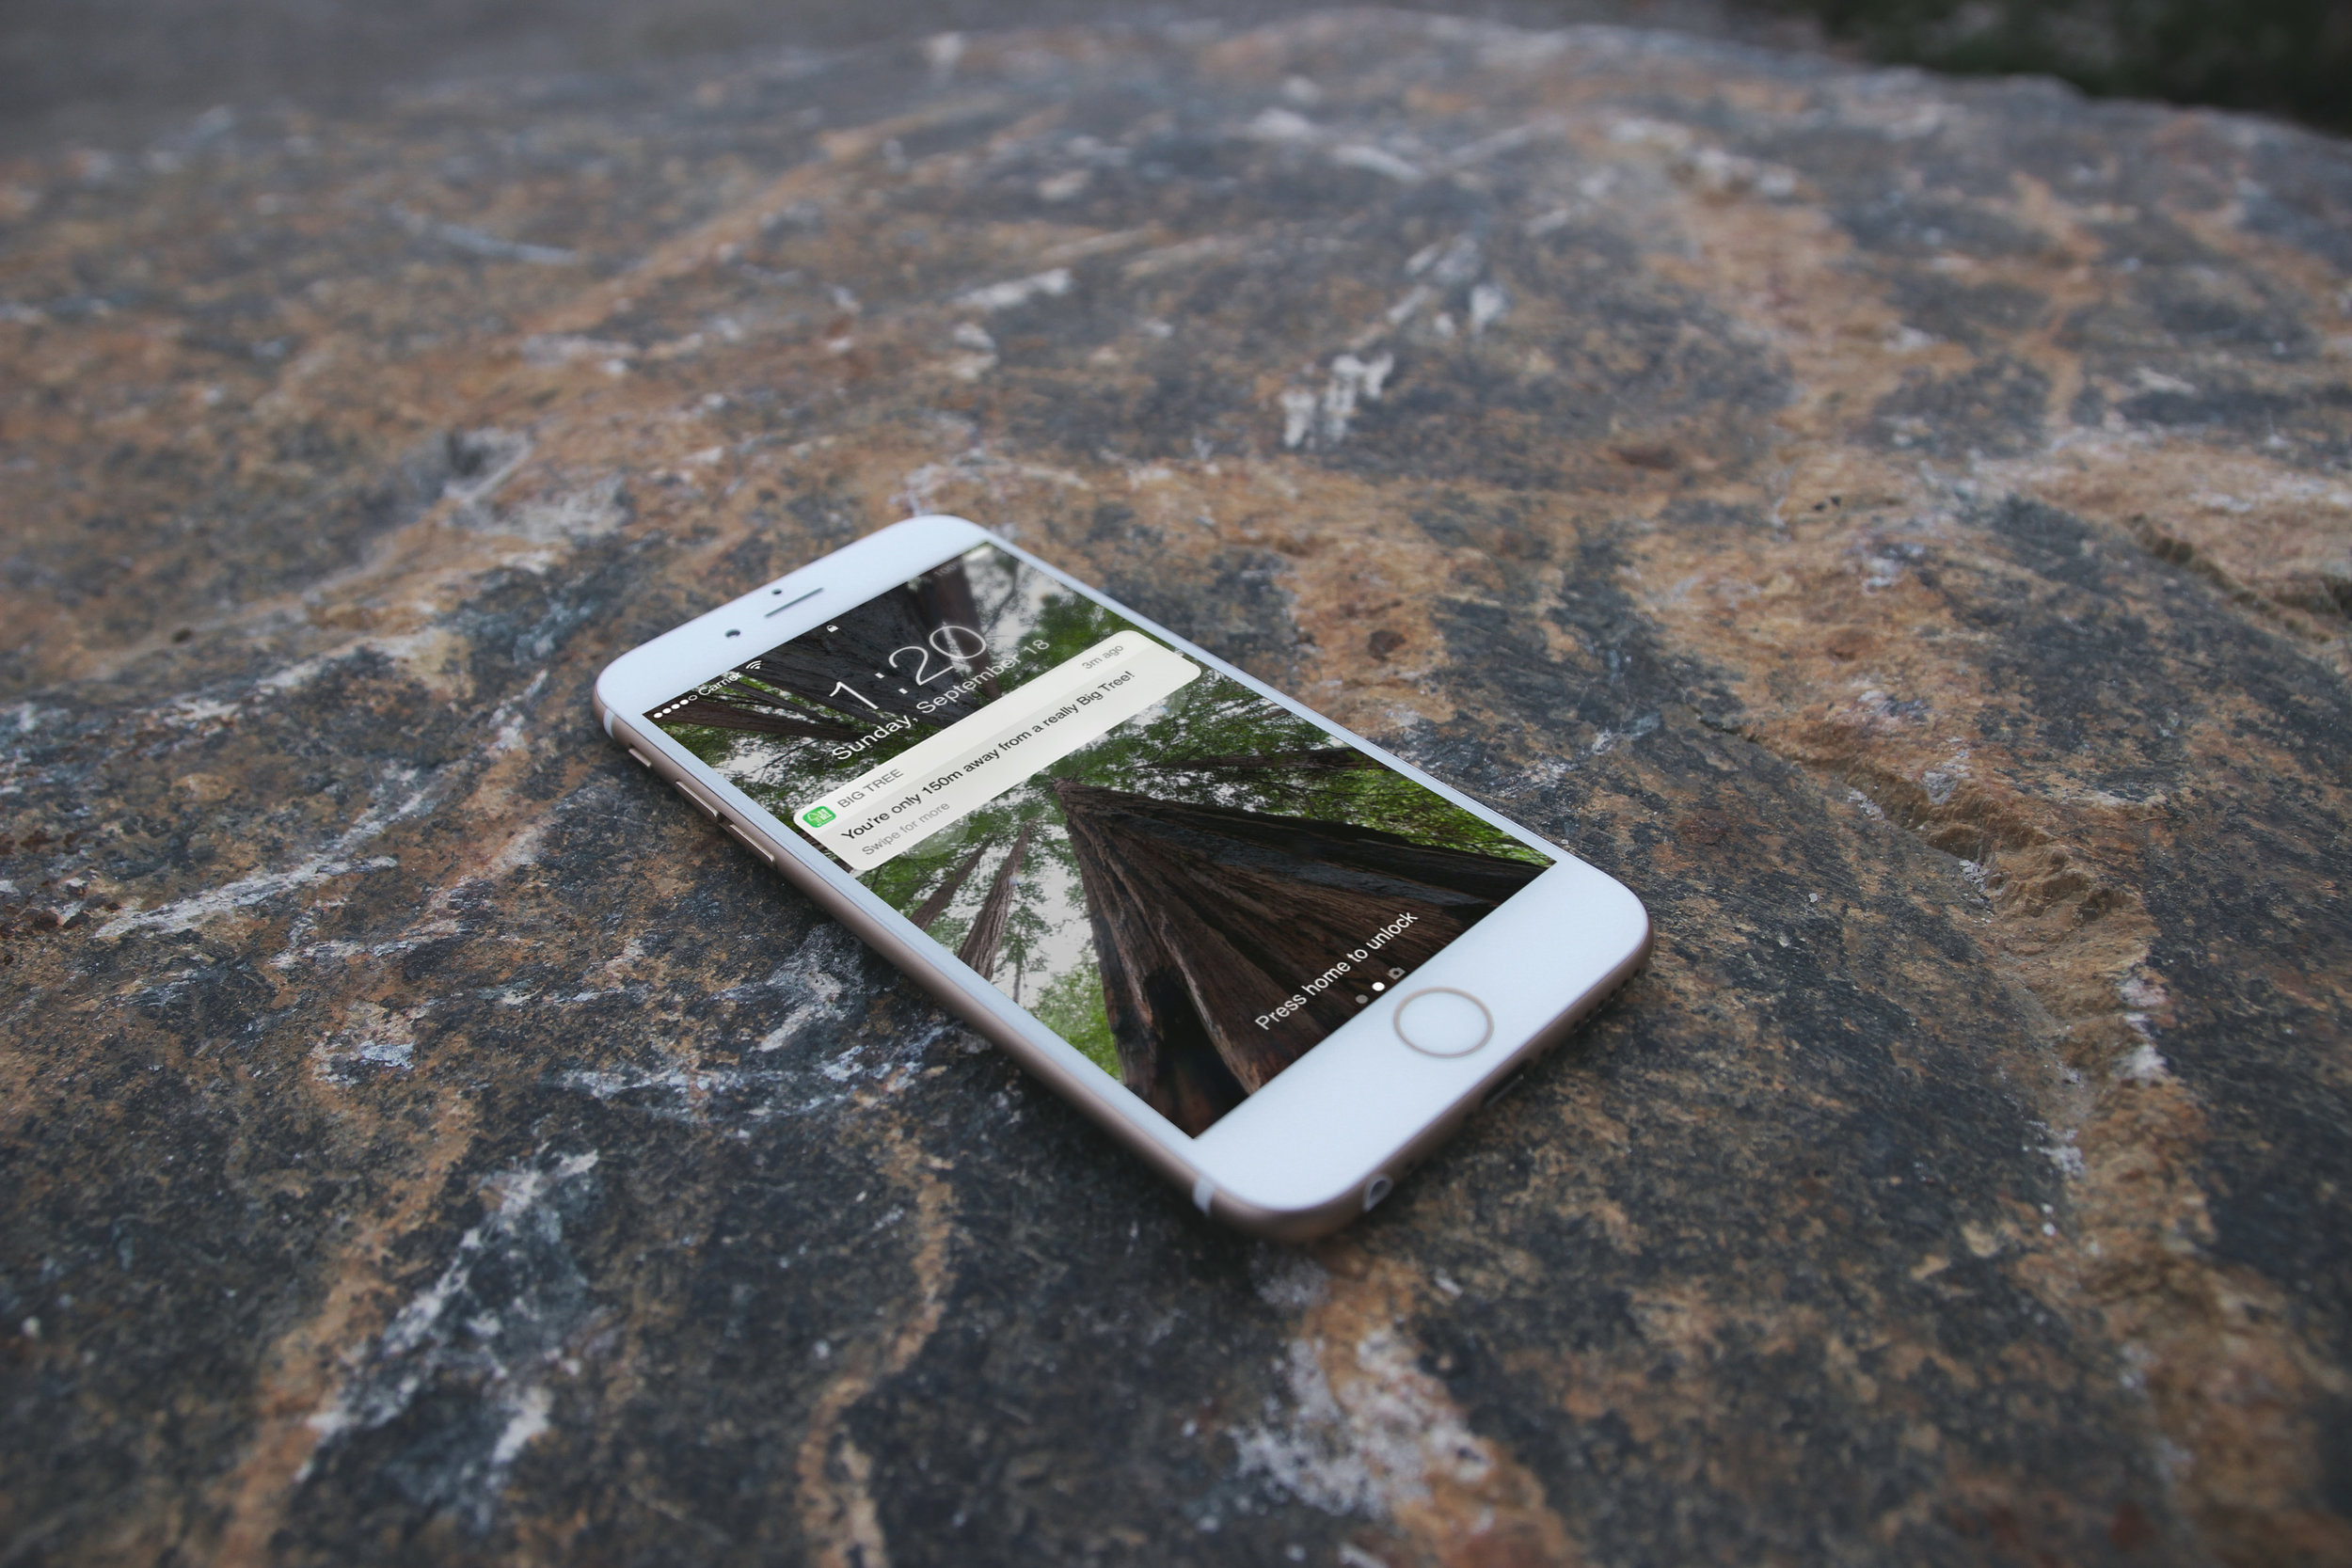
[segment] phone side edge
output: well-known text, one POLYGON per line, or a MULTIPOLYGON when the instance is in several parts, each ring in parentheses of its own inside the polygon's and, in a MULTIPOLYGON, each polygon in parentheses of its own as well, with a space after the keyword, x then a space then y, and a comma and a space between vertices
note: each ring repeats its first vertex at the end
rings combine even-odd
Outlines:
MULTIPOLYGON (((986 1000, 890 925, 846 895, 807 861, 821 852, 797 840, 780 840, 760 819, 773 817, 763 810, 755 816, 730 810, 726 824, 752 843, 781 877, 917 984, 934 1001, 1009 1055, 1184 1193, 1194 1192, 1200 1173, 1174 1148, 1157 1139, 1123 1107, 1111 1101, 988 1008, 986 1000)), ((614 742, 649 760, 652 773, 674 786, 683 783, 708 789, 623 717, 614 714, 609 730, 614 742)))

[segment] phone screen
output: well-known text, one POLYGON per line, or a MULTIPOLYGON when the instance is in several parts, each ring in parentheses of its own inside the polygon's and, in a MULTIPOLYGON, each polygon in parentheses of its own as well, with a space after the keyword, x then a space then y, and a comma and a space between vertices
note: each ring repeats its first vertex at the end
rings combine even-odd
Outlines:
POLYGON ((1170 649, 1117 614, 993 545, 981 545, 658 706, 644 717, 843 865, 866 887, 1189 1134, 1198 1134, 1554 863, 1553 860, 1274 702, 1170 649))

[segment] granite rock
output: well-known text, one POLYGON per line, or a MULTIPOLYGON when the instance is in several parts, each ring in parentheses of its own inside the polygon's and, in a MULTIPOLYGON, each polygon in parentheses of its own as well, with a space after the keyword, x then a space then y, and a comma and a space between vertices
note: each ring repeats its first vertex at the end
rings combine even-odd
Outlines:
POLYGON ((1359 11, 1257 31, 1075 29, 607 77, 461 82, 349 118, 213 115, 136 156, 56 155, 0 169, 0 469, 7 477, 0 720, 0 1561, 961 1563, 2352 1562, 2352 1197, 2345 833, 2352 713, 2352 150, 2280 126, 1594 28, 1544 34, 1359 11), (604 662, 712 602, 917 508, 990 523, 1569 846, 1639 891, 1660 927, 1652 971, 1363 1223, 1309 1250, 1217 1230, 606 745, 586 699, 604 662))

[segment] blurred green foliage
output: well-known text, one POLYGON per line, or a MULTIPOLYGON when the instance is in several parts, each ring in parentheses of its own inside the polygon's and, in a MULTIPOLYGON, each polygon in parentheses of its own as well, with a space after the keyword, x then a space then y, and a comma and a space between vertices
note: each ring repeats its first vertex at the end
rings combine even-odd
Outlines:
POLYGON ((1785 11, 1813 17, 1833 35, 1855 43, 1878 59, 1971 73, 2035 72, 2055 75, 2095 94, 2137 97, 2273 113, 2337 131, 2352 130, 2352 0, 1766 0, 1785 11))

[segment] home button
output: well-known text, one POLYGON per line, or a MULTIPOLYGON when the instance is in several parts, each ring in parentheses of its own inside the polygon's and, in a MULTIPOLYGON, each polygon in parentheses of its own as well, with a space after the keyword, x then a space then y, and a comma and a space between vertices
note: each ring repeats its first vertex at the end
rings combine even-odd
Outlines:
POLYGON ((1483 1005, 1466 992, 1449 989, 1432 989, 1406 997, 1393 1016, 1395 1030, 1407 1045, 1430 1056, 1452 1057, 1469 1054, 1485 1045, 1492 1036, 1492 1019, 1483 1005))

